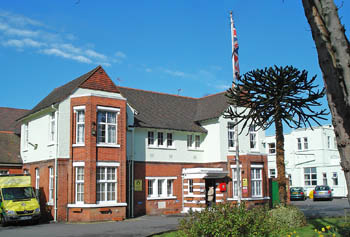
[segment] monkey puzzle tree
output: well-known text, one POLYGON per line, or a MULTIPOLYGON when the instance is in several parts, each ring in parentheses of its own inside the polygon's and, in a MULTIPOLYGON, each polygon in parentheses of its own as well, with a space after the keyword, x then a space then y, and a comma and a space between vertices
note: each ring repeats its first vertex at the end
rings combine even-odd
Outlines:
POLYGON ((320 125, 317 119, 325 119, 324 116, 328 114, 325 109, 317 111, 312 108, 321 104, 318 100, 324 96, 324 91, 316 90, 317 85, 313 84, 317 76, 308 79, 308 72, 304 70, 300 71, 292 66, 280 67, 275 66, 263 69, 252 70, 237 78, 236 86, 227 90, 226 95, 228 98, 228 102, 231 106, 224 112, 224 117, 233 119, 237 119, 236 125, 242 123, 241 134, 245 127, 253 125, 259 129, 266 129, 274 124, 276 136, 276 163, 277 167, 280 201, 285 204, 287 200, 286 179, 285 172, 283 122, 292 128, 298 128, 309 125, 311 128, 311 122, 313 121, 320 125), (239 110, 232 109, 233 106, 238 106, 239 110))

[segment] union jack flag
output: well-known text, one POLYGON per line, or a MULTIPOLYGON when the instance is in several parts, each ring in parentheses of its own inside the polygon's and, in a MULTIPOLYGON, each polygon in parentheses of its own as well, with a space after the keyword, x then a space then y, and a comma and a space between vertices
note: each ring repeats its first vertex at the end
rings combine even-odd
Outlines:
POLYGON ((239 48, 237 34, 236 30, 232 16, 232 12, 230 13, 231 19, 231 24, 232 42, 232 54, 233 72, 235 78, 237 78, 238 77, 240 73, 238 57, 238 52, 239 48))

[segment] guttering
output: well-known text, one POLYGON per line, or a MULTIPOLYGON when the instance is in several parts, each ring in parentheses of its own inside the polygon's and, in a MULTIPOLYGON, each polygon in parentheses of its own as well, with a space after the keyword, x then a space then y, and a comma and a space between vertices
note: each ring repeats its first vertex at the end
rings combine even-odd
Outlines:
POLYGON ((56 112, 55 116, 56 124, 56 147, 54 167, 55 170, 54 183, 55 196, 54 199, 54 221, 57 222, 57 207, 58 191, 57 193, 58 187, 58 137, 59 139, 58 133, 59 129, 58 128, 58 123, 59 115, 58 104, 56 108, 55 105, 51 105, 52 109, 54 109, 56 112))

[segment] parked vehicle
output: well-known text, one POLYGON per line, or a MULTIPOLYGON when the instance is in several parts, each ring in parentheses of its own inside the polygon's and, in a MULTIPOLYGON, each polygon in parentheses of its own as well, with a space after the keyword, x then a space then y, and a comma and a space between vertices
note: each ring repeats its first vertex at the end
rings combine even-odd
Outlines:
POLYGON ((38 222, 40 217, 40 207, 34 191, 31 185, 31 177, 28 175, 6 175, 4 176, 0 176, 0 217, 2 226, 6 226, 8 224, 12 222, 27 221, 38 222))
POLYGON ((334 190, 329 187, 330 186, 324 185, 318 185, 314 188, 313 195, 313 199, 314 201, 323 199, 332 200, 333 198, 332 191, 334 190))
POLYGON ((293 187, 291 188, 290 189, 290 199, 293 200, 306 200, 307 198, 305 190, 304 191, 303 187, 293 187))

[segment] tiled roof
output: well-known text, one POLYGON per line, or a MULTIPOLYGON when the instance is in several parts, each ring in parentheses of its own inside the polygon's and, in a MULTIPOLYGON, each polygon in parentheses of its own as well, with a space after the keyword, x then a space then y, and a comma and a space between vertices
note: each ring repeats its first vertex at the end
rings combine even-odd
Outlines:
POLYGON ((21 117, 25 114, 28 113, 29 110, 22 109, 8 108, 4 107, 0 107, 0 132, 3 131, 9 131, 14 132, 17 134, 21 133, 20 132, 20 125, 16 120, 21 117))
POLYGON ((20 157, 20 137, 17 135, 13 133, 9 132, 0 132, 0 164, 22 164, 22 161, 20 157))
POLYGON ((56 88, 47 96, 42 100, 31 110, 26 114, 22 117, 25 117, 29 115, 39 111, 45 108, 55 104, 62 101, 68 97, 70 95, 82 84, 92 75, 98 70, 102 67, 100 66, 99 66, 87 73, 75 79, 60 87, 56 88))
POLYGON ((159 93, 122 87, 119 87, 120 92, 127 100, 127 101, 137 112, 135 116, 135 127, 143 127, 165 129, 170 129, 183 131, 206 132, 206 130, 197 122, 204 120, 219 117, 227 107, 226 98, 224 92, 210 96, 204 97, 199 99, 159 93))

